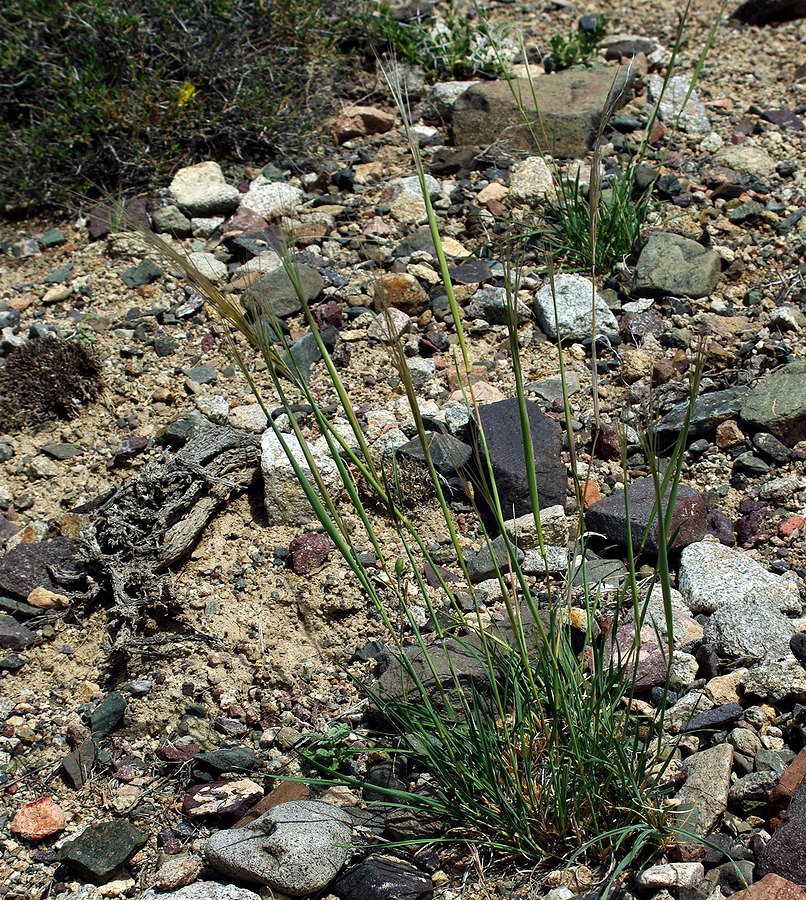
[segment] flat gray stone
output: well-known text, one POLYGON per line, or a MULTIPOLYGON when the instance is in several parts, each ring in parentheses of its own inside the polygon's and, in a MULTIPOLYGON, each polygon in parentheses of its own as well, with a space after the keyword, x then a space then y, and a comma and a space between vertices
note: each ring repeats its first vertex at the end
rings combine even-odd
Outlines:
MULTIPOLYGON (((689 426, 689 436, 697 436, 712 431, 721 423, 738 415, 744 401, 750 392, 750 387, 740 386, 702 395, 697 398, 691 411, 689 426)), ((669 434, 675 438, 684 425, 689 403, 685 401, 672 408, 656 426, 655 431, 659 434, 669 434)))
POLYGON ((691 88, 691 81, 686 75, 678 75, 670 78, 664 93, 663 90, 664 76, 650 74, 647 78, 647 88, 650 101, 654 103, 660 99, 659 113, 662 121, 673 126, 677 123, 680 129, 691 134, 708 134, 711 130, 711 124, 706 111, 699 99, 696 91, 692 90, 686 102, 686 97, 691 88))
POLYGON ((711 539, 688 545, 682 552, 679 570, 679 589, 690 609, 695 613, 712 613, 727 603, 756 602, 769 609, 799 615, 802 606, 798 589, 793 583, 768 571, 746 553, 725 546, 711 539))
POLYGON ((799 360, 788 364, 762 380, 753 388, 741 407, 741 420, 753 429, 770 433, 789 447, 806 439, 806 361, 799 360))
POLYGON ((692 755, 686 760, 687 772, 686 782, 677 794, 679 816, 677 820, 681 829, 702 837, 710 833, 727 807, 733 759, 733 747, 729 744, 722 744, 692 755))
POLYGON ((554 293, 548 283, 534 295, 535 313, 542 330, 549 338, 564 340, 583 340, 591 337, 593 328, 592 313, 595 295, 596 327, 597 335, 605 335, 612 339, 618 338, 618 324, 614 315, 598 292, 593 293, 591 280, 581 275, 559 275, 554 280, 554 293))
POLYGON ((197 881, 180 889, 167 892, 150 888, 142 894, 141 900, 260 900, 260 896, 251 890, 233 885, 209 881, 197 881))
MULTIPOLYGON (((262 277, 244 292, 242 299, 244 307, 257 315, 266 314, 267 310, 272 310, 277 317, 284 318, 293 315, 303 308, 295 288, 285 268, 281 265, 262 277)), ((320 295, 324 287, 324 280, 316 270, 300 263, 297 268, 303 294, 307 301, 312 301, 320 295)))
POLYGON ((301 896, 321 891, 332 881, 349 858, 352 835, 352 817, 340 808, 322 801, 306 800, 282 803, 257 818, 252 824, 243 828, 223 830, 212 835, 205 846, 205 856, 208 863, 222 873, 237 879, 268 886, 293 896, 301 896))
POLYGON ((527 79, 514 79, 512 84, 519 97, 531 126, 527 126, 509 84, 504 80, 480 82, 460 94, 453 104, 453 137, 456 145, 489 145, 503 141, 516 148, 535 151, 533 134, 537 137, 541 151, 557 156, 574 158, 584 156, 592 146, 602 113, 611 94, 618 98, 617 107, 622 105, 632 97, 632 74, 627 67, 609 68, 581 70, 573 69, 534 78, 532 83, 527 79))
POLYGON ((780 660, 766 659, 749 670, 744 679, 744 690, 746 696, 756 696, 768 702, 779 703, 784 700, 802 702, 806 699, 806 672, 801 665, 791 654, 780 660))
POLYGON ((262 175, 250 183, 250 188, 244 195, 240 195, 240 209, 246 208, 256 213, 267 220, 277 215, 291 213, 302 200, 304 195, 301 189, 281 182, 268 181, 262 175))
POLYGON ((695 298, 707 297, 712 293, 719 279, 721 268, 721 261, 717 252, 694 241, 676 234, 664 233, 652 234, 640 254, 635 270, 635 288, 637 292, 653 296, 685 296, 695 298))

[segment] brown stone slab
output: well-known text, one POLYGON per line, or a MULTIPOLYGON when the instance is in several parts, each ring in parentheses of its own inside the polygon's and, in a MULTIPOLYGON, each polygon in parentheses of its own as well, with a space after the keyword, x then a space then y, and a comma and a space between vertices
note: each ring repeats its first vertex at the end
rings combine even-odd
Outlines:
POLYGON ((532 130, 543 152, 561 157, 582 157, 591 148, 597 132, 601 115, 611 97, 615 98, 614 106, 620 107, 632 97, 632 72, 625 66, 599 69, 569 70, 527 79, 513 79, 510 86, 505 80, 482 82, 470 88, 456 100, 453 117, 453 136, 456 145, 488 145, 502 141, 517 149, 536 150, 532 130), (514 95, 519 96, 523 114, 514 95), (526 124, 523 112, 531 127, 526 124))

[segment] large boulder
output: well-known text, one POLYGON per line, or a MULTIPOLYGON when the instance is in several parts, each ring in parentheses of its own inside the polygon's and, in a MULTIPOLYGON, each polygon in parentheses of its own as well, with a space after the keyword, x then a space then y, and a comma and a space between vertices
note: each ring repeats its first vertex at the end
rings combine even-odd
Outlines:
POLYGON ((670 233, 656 233, 651 236, 641 252, 636 266, 634 287, 638 293, 653 296, 685 296, 693 298, 707 297, 712 293, 718 281, 722 263, 717 252, 685 237, 670 233))
POLYGON ((752 390, 741 406, 741 420, 755 430, 771 433, 785 444, 791 446, 806 439, 806 361, 798 360, 783 367, 768 377, 762 379, 752 390))

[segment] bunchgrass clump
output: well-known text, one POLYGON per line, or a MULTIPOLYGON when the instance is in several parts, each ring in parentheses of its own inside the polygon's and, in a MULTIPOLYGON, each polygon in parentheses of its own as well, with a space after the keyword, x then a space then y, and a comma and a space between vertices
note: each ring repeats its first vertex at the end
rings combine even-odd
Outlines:
POLYGON ((595 27, 589 31, 580 30, 567 36, 557 35, 552 36, 549 41, 549 52, 543 59, 544 67, 547 72, 564 69, 579 65, 588 65, 599 51, 601 43, 605 35, 608 21, 607 16, 599 15, 596 21, 595 27))
MULTIPOLYGON (((569 553, 569 578, 563 583, 527 575, 519 561, 516 538, 504 525, 511 515, 501 504, 470 379, 465 401, 477 427, 481 449, 476 462, 481 478, 463 470, 469 504, 483 492, 486 515, 475 505, 475 525, 484 544, 501 534, 507 559, 495 568, 506 619, 493 624, 470 577, 454 511, 429 449, 428 428, 422 417, 400 342, 389 346, 423 451, 425 473, 453 549, 458 580, 446 578, 429 550, 431 532, 422 532, 399 495, 400 473, 369 448, 353 404, 308 306, 292 255, 284 253, 285 268, 297 290, 307 325, 320 351, 337 412, 326 412, 290 355, 283 331, 275 321, 276 344, 252 325, 232 296, 223 294, 168 245, 160 245, 165 255, 182 270, 223 319, 232 354, 261 404, 268 407, 255 378, 250 348, 257 349, 271 381, 272 398, 286 408, 290 432, 281 431, 276 419, 268 418, 322 527, 342 555, 386 629, 392 662, 380 683, 361 685, 373 703, 375 727, 363 733, 361 751, 342 750, 318 736, 302 754, 321 773, 314 783, 366 787, 360 772, 367 751, 399 762, 406 777, 400 786, 367 785, 392 818, 411 816, 429 824, 429 839, 469 843, 545 865, 582 860, 606 870, 611 879, 670 844, 674 832, 664 804, 663 772, 672 754, 663 733, 663 703, 652 720, 636 714, 636 680, 644 628, 652 625, 646 597, 655 584, 638 586, 637 561, 646 535, 628 536, 626 585, 615 596, 603 593, 587 575, 585 521, 578 512, 577 541, 569 553), (294 412, 294 402, 305 402, 340 474, 341 491, 328 490, 294 412), (571 587, 571 560, 582 558, 580 589, 571 587), (356 547, 371 546, 378 563, 368 567, 356 547), (382 541, 379 516, 394 535, 382 541), (427 584, 426 567, 438 586, 427 584)), ((650 452, 650 464, 658 499, 654 516, 659 534, 658 587, 663 600, 666 633, 672 635, 668 545, 685 439, 685 427, 664 473, 650 452)), ((542 556, 547 560, 521 365, 514 291, 507 306, 512 361, 523 443, 535 531, 542 556)), ((411 141, 443 284, 452 312, 457 341, 454 366, 469 377, 470 353, 417 146, 411 141)), ((585 479, 572 443, 570 456, 576 509, 581 510, 585 479)), ((565 429, 572 435, 570 404, 565 390, 565 429)), ((560 375, 565 383, 564 349, 559 344, 560 375)), ((401 843, 421 843, 403 830, 401 843)), ((673 649, 661 640, 669 667, 673 649)), ((272 321, 269 305, 261 312, 272 321)))

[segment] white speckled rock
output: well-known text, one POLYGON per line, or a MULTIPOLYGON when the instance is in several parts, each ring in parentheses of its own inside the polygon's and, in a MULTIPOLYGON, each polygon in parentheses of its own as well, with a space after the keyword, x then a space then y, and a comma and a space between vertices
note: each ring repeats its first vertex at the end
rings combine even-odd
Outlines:
POLYGON ((531 202, 543 199, 555 192, 552 173, 544 159, 540 156, 530 156, 514 165, 510 173, 510 187, 509 194, 510 198, 520 201, 531 202))
POLYGON ((227 281, 228 275, 227 266, 212 253, 204 251, 196 251, 189 254, 188 260, 201 274, 217 285, 222 285, 227 281))
POLYGON ((692 887, 699 883, 704 877, 704 866, 698 862, 679 862, 652 866, 637 875, 635 880, 637 886, 647 889, 655 889, 671 887, 683 888, 692 887))
MULTIPOLYGON (((264 497, 267 519, 270 524, 304 525, 318 520, 297 478, 293 467, 281 443, 273 431, 269 430, 263 434, 261 464, 264 480, 264 497)), ((323 438, 308 445, 321 476, 329 492, 338 493, 341 483, 336 465, 323 438)), ((307 464, 302 448, 294 435, 284 435, 284 439, 295 459, 308 479, 312 479, 312 474, 307 464)))
POLYGON ((234 186, 227 184, 219 164, 213 161, 206 161, 178 170, 170 185, 169 190, 177 205, 184 214, 193 217, 204 217, 231 213, 237 208, 240 197, 239 191, 234 186))
POLYGON ((207 881, 199 881, 177 890, 166 893, 162 891, 156 891, 152 888, 145 891, 142 895, 141 900, 260 900, 259 895, 250 890, 233 885, 207 881))
POLYGON ((793 631, 792 622, 767 601, 753 595, 733 598, 724 603, 712 614, 705 627, 704 634, 706 641, 712 644, 720 655, 734 658, 748 655, 762 658, 768 656, 782 656, 787 654, 789 641, 793 631))
POLYGON ((303 198, 303 193, 301 189, 281 182, 270 182, 260 176, 251 183, 249 190, 241 198, 240 207, 249 209, 266 219, 293 211, 303 198))
MULTIPOLYGON (((548 283, 536 293, 534 299, 536 316, 544 333, 552 339, 571 340, 576 341, 591 337, 592 329, 592 307, 593 293, 590 279, 579 275, 559 275, 554 279, 557 311, 556 317, 551 287, 548 283)), ((614 337, 618 335, 618 324, 613 313, 607 306, 603 298, 596 291, 595 300, 597 335, 608 335, 614 337)))
POLYGON ((219 831, 208 840, 205 850, 206 859, 214 868, 231 877, 267 886, 294 896, 302 896, 320 891, 330 883, 349 858, 352 835, 352 819, 349 813, 326 802, 309 800, 283 803, 265 813, 247 827, 219 831))
POLYGON ((776 609, 783 613, 800 614, 802 605, 797 587, 789 581, 769 572, 745 552, 727 547, 713 540, 705 540, 688 545, 682 552, 679 573, 679 588, 689 608, 695 613, 712 613, 725 603, 755 600, 771 609, 776 609))

